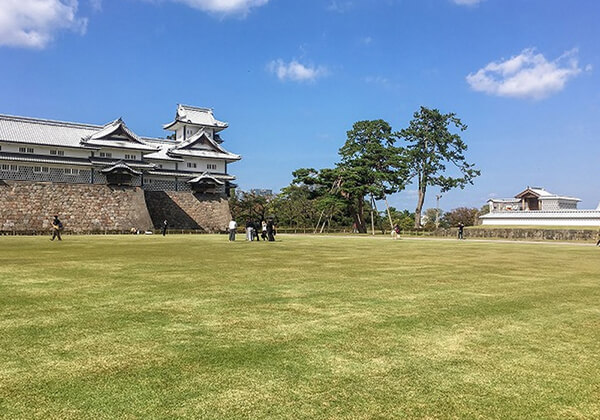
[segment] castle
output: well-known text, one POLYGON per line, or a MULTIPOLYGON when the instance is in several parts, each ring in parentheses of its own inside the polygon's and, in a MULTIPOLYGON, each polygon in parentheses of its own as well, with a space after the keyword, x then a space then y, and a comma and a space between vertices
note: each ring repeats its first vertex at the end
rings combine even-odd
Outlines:
POLYGON ((173 133, 167 138, 153 138, 136 135, 120 118, 102 126, 5 115, 0 115, 0 198, 3 203, 0 213, 0 231, 33 231, 46 229, 50 213, 57 213, 72 221, 71 227, 75 231, 127 230, 131 227, 146 229, 159 224, 159 219, 168 219, 170 227, 211 231, 224 230, 229 217, 227 198, 236 178, 228 173, 228 164, 240 160, 240 156, 227 151, 222 145, 221 133, 229 124, 215 119, 212 109, 178 105, 174 120, 162 127, 173 133), (87 209, 97 214, 85 215, 87 209))

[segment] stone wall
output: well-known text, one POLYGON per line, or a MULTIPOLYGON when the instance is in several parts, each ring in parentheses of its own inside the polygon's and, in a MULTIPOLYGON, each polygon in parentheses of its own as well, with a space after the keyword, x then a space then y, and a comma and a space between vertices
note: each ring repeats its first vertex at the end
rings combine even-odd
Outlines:
MULTIPOLYGON (((536 240, 559 241, 586 241, 590 242, 597 239, 598 230, 592 229, 545 229, 523 228, 465 228, 464 233, 464 238, 492 238, 522 240, 536 240)), ((458 232, 456 228, 450 229, 440 229, 434 232, 434 236, 451 237, 457 237, 458 232)))
POLYGON ((180 229, 198 229, 208 232, 220 232, 225 231, 231 218, 228 200, 223 196, 195 194, 191 192, 173 191, 145 191, 146 202, 155 227, 160 228, 164 220, 168 221, 169 228, 180 229))
POLYGON ((127 231, 133 227, 144 231, 152 227, 152 221, 146 206, 143 189, 136 187, 116 187, 104 185, 80 184, 34 183, 19 181, 0 181, 0 232, 18 232, 37 233, 49 231, 54 214, 58 214, 66 232, 79 233, 113 231, 127 231))

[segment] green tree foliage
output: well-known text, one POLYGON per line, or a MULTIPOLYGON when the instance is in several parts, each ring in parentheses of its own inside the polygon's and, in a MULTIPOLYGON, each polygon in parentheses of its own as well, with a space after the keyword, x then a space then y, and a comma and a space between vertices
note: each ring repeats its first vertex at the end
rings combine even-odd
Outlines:
POLYGON ((343 197, 348 201, 350 210, 358 230, 362 233, 367 233, 367 226, 364 215, 365 211, 365 199, 372 197, 376 199, 382 199, 387 195, 404 189, 407 172, 402 150, 394 146, 395 140, 391 127, 388 123, 382 120, 356 122, 351 130, 347 131, 347 139, 344 145, 339 149, 340 160, 335 171, 341 181, 340 190, 343 197))
POLYGON ((477 224, 478 218, 480 214, 477 208, 460 207, 445 213, 443 217, 448 226, 455 227, 461 223, 465 226, 472 226, 477 224))
POLYGON ((390 214, 392 218, 393 224, 399 226, 401 230, 412 230, 414 227, 414 213, 407 210, 400 211, 394 208, 395 207, 390 207, 390 214))
POLYGON ((229 202, 232 217, 240 223, 250 220, 257 221, 266 220, 269 215, 272 197, 237 191, 232 193, 229 202))
MULTIPOLYGON (((442 214, 438 214, 438 209, 433 208, 426 209, 422 218, 423 228, 428 231, 432 231, 436 229, 436 222, 441 219, 442 214)), ((440 212, 441 213, 441 209, 440 212)))
POLYGON ((439 187, 442 193, 458 187, 462 189, 468 184, 472 184, 474 178, 480 175, 480 171, 475 169, 474 165, 467 162, 464 153, 467 149, 467 145, 463 141, 459 134, 451 132, 449 128, 453 127, 461 132, 468 128, 454 113, 442 114, 439 110, 422 107, 415 113, 408 128, 401 130, 398 134, 406 143, 405 154, 409 168, 409 179, 415 179, 418 187, 418 199, 415 214, 415 228, 419 228, 421 224, 421 214, 425 197, 428 187, 435 186, 439 187), (451 164, 460 175, 454 177, 447 175, 447 168, 451 164))

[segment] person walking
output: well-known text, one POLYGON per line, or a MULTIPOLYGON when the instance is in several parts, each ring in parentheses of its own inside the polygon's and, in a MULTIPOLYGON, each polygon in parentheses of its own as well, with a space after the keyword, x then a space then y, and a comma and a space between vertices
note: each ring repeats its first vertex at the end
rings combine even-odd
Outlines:
POLYGON ((464 238, 464 225, 461 221, 458 225, 458 238, 459 240, 463 240, 464 238))
POLYGON ((61 235, 61 231, 63 227, 63 223, 59 220, 58 215, 54 215, 54 219, 52 222, 52 236, 51 241, 53 241, 56 237, 60 241, 62 241, 61 235))
POLYGON ((261 236, 264 242, 265 241, 267 240, 267 222, 263 219, 261 223, 261 236))
POLYGON ((236 232, 237 228, 237 223, 236 221, 232 219, 229 223, 228 229, 229 231, 229 240, 230 242, 235 241, 236 232))
POLYGON ((600 230, 599 228, 597 235, 597 239, 596 246, 599 247, 600 247, 600 230))
POLYGON ((161 231, 163 236, 166 236, 167 229, 168 225, 168 221, 165 219, 163 222, 161 231))

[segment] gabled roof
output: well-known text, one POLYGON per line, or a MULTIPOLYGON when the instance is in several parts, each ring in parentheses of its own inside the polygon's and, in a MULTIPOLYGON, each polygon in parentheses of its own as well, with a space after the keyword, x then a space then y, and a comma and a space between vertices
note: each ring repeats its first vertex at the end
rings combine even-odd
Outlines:
POLYGON ((153 151, 159 148, 156 146, 151 146, 143 142, 141 138, 137 136, 134 132, 129 129, 121 118, 120 118, 107 124, 97 131, 86 137, 81 140, 82 144, 100 147, 110 147, 125 148, 149 151, 153 151))
POLYGON ((212 140, 202 129, 187 140, 178 144, 169 150, 169 155, 184 156, 206 157, 213 158, 220 158, 232 160, 237 160, 241 159, 241 156, 231 153, 226 150, 214 140, 212 140), (214 150, 203 150, 193 149, 194 145, 201 141, 206 143, 214 150))
POLYGON ((519 199, 529 194, 533 195, 541 200, 550 199, 558 199, 574 201, 582 201, 578 198, 566 196, 561 196, 552 193, 548 191, 541 187, 527 187, 525 190, 515 196, 515 198, 519 199))
POLYGON ((218 129, 224 129, 228 127, 227 123, 215 119, 212 108, 202 108, 179 104, 177 110, 174 122, 163 125, 164 129, 170 129, 179 123, 193 125, 212 127, 218 129))
POLYGON ((162 145, 158 151, 148 154, 144 155, 144 159, 156 160, 167 161, 179 162, 183 162, 184 159, 169 155, 169 151, 173 148, 173 145, 162 145))
POLYGON ((120 161, 115 164, 101 170, 102 173, 119 172, 127 172, 133 175, 141 175, 141 172, 139 172, 130 167, 128 164, 123 161, 120 161))
POLYGON ((186 182, 192 184, 204 182, 211 182, 220 185, 224 185, 224 182, 212 176, 206 172, 204 172, 199 176, 189 180, 186 182))

